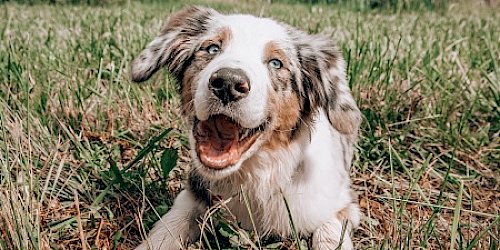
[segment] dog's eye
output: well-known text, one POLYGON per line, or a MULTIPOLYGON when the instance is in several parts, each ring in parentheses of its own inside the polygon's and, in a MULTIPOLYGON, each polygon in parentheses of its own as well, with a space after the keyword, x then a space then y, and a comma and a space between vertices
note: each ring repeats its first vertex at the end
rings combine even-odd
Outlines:
POLYGON ((218 45, 214 44, 211 45, 206 48, 208 49, 206 49, 209 54, 212 55, 216 54, 220 52, 220 47, 218 45))
POLYGON ((276 59, 271 59, 268 63, 270 67, 277 69, 280 69, 283 65, 283 64, 280 60, 276 59))

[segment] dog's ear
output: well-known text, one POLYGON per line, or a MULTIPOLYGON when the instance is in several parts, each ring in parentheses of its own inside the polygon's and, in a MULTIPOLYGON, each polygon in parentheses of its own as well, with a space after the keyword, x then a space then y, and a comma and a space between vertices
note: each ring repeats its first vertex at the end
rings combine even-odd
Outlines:
POLYGON ((358 129, 361 122, 361 114, 350 92, 345 73, 345 65, 341 53, 330 38, 325 35, 310 35, 300 32, 295 32, 295 42, 300 70, 299 77, 303 98, 306 98, 302 108, 313 110, 319 108, 324 109, 332 126, 341 133, 347 135, 351 138, 356 138, 358 129))
POLYGON ((185 68, 193 54, 197 50, 199 41, 196 39, 203 35, 207 30, 207 23, 213 16, 218 14, 215 10, 206 8, 190 6, 178 12, 171 16, 159 35, 151 42, 147 46, 131 64, 131 77, 133 81, 140 82, 148 80, 161 67, 166 66, 172 75, 179 79, 182 79, 182 75, 185 68))

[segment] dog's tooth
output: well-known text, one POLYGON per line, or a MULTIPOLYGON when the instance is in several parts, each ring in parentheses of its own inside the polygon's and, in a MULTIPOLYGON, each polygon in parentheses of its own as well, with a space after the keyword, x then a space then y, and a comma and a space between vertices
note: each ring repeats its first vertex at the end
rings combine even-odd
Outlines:
POLYGON ((246 134, 246 129, 243 129, 240 135, 240 138, 238 139, 242 140, 246 137, 247 133, 246 134))
POLYGON ((249 129, 245 129, 244 135, 243 138, 245 138, 249 136, 251 130, 249 129))

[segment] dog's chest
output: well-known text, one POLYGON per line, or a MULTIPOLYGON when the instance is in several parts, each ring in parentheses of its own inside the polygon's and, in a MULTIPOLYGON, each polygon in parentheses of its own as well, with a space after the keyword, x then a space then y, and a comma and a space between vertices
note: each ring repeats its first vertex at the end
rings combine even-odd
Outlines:
POLYGON ((335 198, 329 186, 324 184, 324 180, 317 179, 321 174, 315 172, 314 167, 299 165, 292 170, 277 166, 270 171, 257 171, 245 181, 239 184, 233 183, 215 188, 222 199, 231 199, 226 206, 238 220, 245 229, 253 230, 254 226, 260 234, 267 234, 283 236, 288 236, 292 235, 291 224, 291 219, 300 234, 310 234, 333 215, 335 209, 331 201, 335 198))

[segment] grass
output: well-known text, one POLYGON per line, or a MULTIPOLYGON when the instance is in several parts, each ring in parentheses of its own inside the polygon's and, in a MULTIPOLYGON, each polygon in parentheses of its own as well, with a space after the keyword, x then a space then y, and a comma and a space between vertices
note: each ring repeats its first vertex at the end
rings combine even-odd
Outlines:
MULTIPOLYGON (((183 186, 189 164, 185 126, 180 117, 177 86, 165 71, 144 85, 131 84, 128 74, 129 62, 159 30, 162 23, 169 13, 182 7, 177 3, 125 3, 100 6, 70 5, 24 5, 9 3, 0 5, 0 82, 0 249, 130 249, 137 244, 158 218, 167 211, 173 198, 183 186)), ((357 249, 498 249, 500 242, 500 80, 500 15, 498 9, 481 8, 469 3, 451 3, 442 11, 356 11, 352 8, 332 5, 272 4, 248 1, 240 4, 213 2, 207 4, 224 12, 243 12, 273 17, 310 32, 332 32, 347 61, 349 82, 364 117, 358 149, 352 170, 353 187, 359 195, 363 216, 361 225, 352 238, 357 249)), ((299 238, 259 240, 253 231, 243 231, 231 216, 223 213, 223 204, 210 211, 204 223, 205 234, 195 246, 207 249, 236 248, 307 248, 307 240, 299 238), (221 224, 214 226, 214 218, 223 219, 221 224)))

